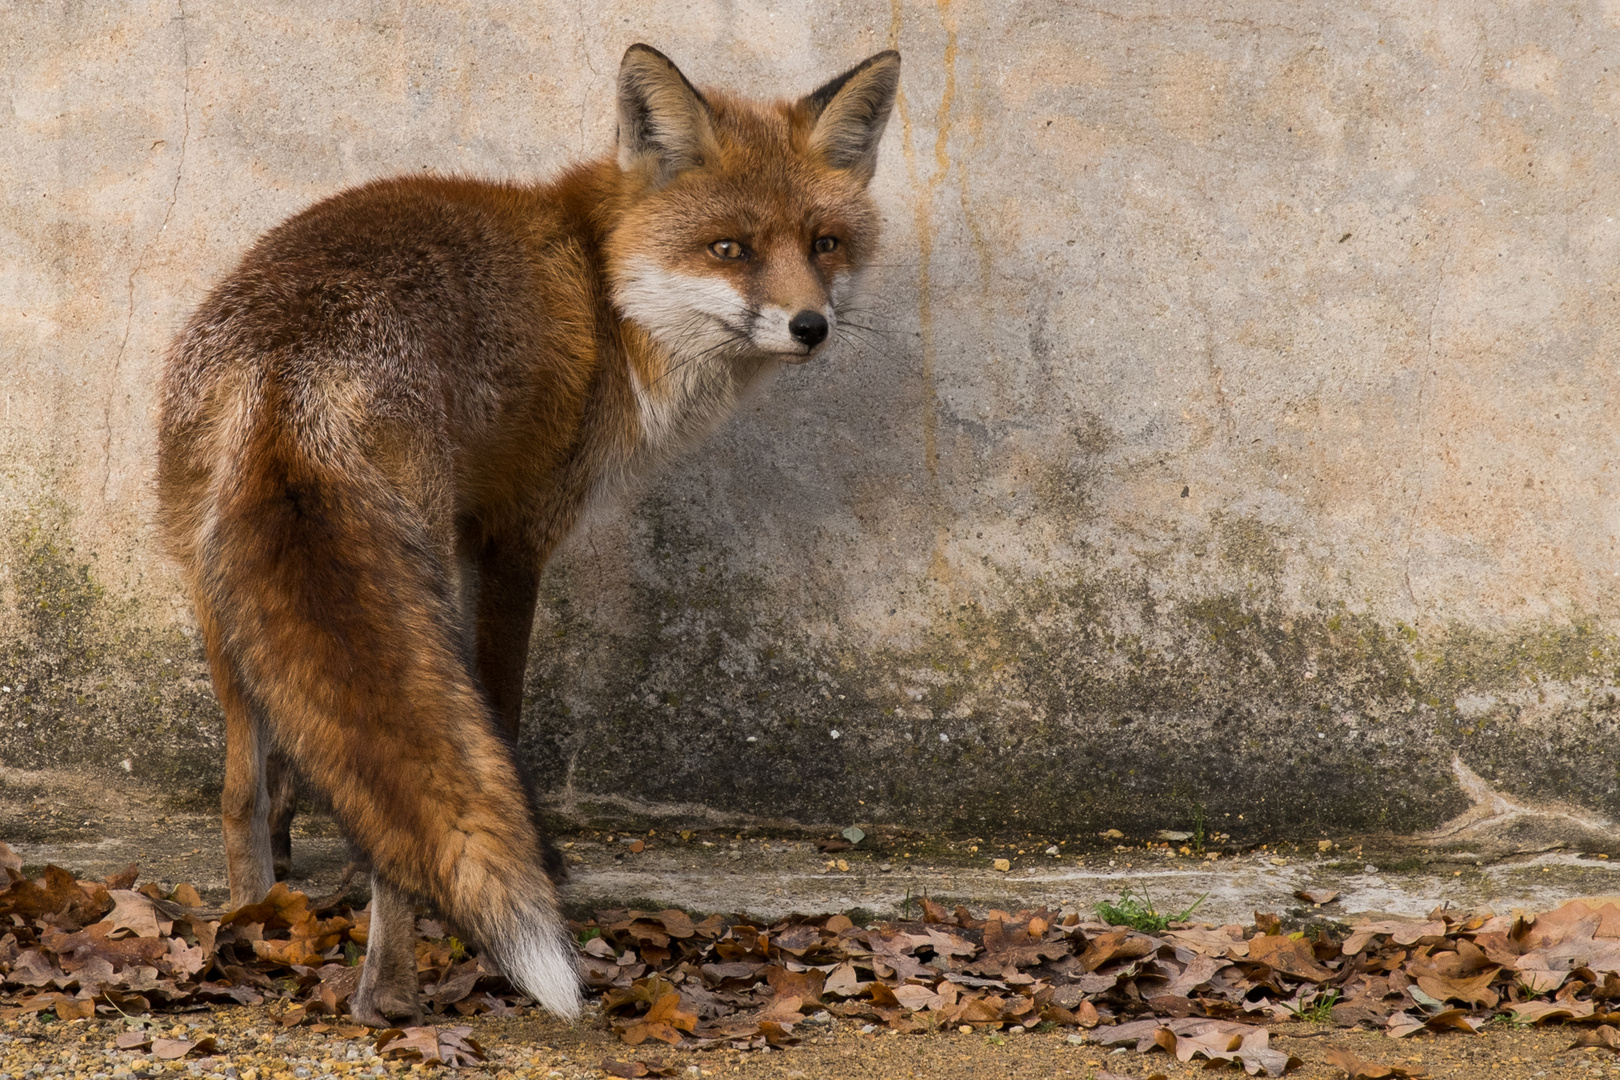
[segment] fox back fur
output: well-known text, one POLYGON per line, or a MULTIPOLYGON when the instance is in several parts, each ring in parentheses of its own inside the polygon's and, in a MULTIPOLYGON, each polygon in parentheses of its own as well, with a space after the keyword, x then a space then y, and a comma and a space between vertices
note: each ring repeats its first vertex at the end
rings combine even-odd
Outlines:
POLYGON ((556 896, 562 868, 537 822, 515 751, 525 660, 541 568, 591 499, 712 428, 763 373, 812 357, 831 336, 878 232, 868 186, 898 83, 899 55, 879 53, 801 100, 760 105, 693 87, 661 53, 639 44, 625 53, 619 81, 617 153, 538 186, 419 176, 368 183, 321 202, 267 233, 202 304, 171 349, 164 378, 158 468, 163 534, 187 579, 228 733, 223 815, 233 904, 255 901, 272 885, 267 758, 282 754, 328 802, 406 927, 385 939, 377 912, 356 1014, 372 1023, 416 1008, 414 964, 407 961, 410 898, 429 901, 482 944, 510 978, 558 1016, 580 1010, 576 967, 556 896))

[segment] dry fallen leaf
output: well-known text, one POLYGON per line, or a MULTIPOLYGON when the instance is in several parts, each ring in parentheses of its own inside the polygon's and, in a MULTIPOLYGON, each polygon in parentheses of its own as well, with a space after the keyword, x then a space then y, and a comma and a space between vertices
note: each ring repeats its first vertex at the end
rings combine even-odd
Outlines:
POLYGON ((178 1060, 194 1052, 199 1056, 210 1053, 215 1045, 215 1039, 211 1034, 195 1040, 155 1038, 151 1042, 151 1051, 154 1057, 163 1060, 178 1060))
POLYGON ((600 1066, 607 1076, 623 1078, 660 1077, 671 1077, 676 1075, 676 1069, 655 1059, 645 1060, 621 1061, 613 1059, 605 1059, 600 1066))
POLYGON ((650 1037, 677 1046, 682 1040, 681 1032, 691 1032, 695 1029, 698 1018, 696 1014, 682 1011, 680 994, 672 991, 658 998, 645 1015, 625 1028, 621 1033, 621 1038, 630 1045, 638 1045, 650 1037))
POLYGON ((1608 1024, 1603 1024, 1594 1029, 1582 1032, 1568 1049, 1577 1049, 1591 1047, 1606 1049, 1620 1054, 1620 1031, 1608 1024))
POLYGON ((471 1038, 471 1028, 465 1026, 439 1030, 429 1025, 402 1029, 387 1029, 378 1033, 375 1046, 379 1054, 386 1059, 425 1064, 441 1064, 454 1068, 477 1065, 485 1061, 486 1056, 481 1046, 471 1038))
POLYGON ((1331 1046, 1324 1051, 1329 1063, 1345 1072, 1347 1080, 1388 1080, 1395 1077, 1404 1080, 1419 1080, 1429 1075, 1421 1069, 1413 1070, 1403 1067, 1367 1062, 1350 1050, 1331 1046))
POLYGON ((1568 977, 1568 971, 1553 971, 1531 968, 1521 968, 1515 974, 1515 982, 1529 994, 1538 996, 1552 993, 1558 989, 1568 977))
POLYGON ((110 890, 109 894, 115 903, 115 907, 105 920, 111 927, 108 937, 113 939, 130 936, 156 938, 168 935, 174 920, 161 918, 152 897, 129 890, 110 890))
POLYGON ((1301 938, 1281 935, 1258 935, 1249 941, 1248 959, 1293 977, 1320 984, 1332 978, 1334 973, 1317 962, 1311 943, 1301 938))
POLYGON ((1522 1021, 1540 1025, 1552 1021, 1584 1019, 1593 1015, 1595 1008, 1592 1002, 1584 1001, 1554 1002, 1531 1001, 1511 1004, 1507 1007, 1522 1021))

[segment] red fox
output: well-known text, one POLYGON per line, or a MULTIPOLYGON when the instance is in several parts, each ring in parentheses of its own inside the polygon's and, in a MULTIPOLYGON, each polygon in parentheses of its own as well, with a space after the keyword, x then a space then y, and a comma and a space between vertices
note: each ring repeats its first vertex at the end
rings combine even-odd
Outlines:
POLYGON ((163 537, 186 577, 228 734, 222 813, 232 904, 257 901, 274 882, 271 802, 284 837, 289 788, 271 773, 282 756, 328 804, 373 871, 371 942, 351 1012, 370 1025, 418 1015, 412 902, 427 901, 481 944, 513 983, 565 1019, 581 1011, 578 975, 557 895, 563 865, 537 822, 515 752, 524 668, 542 567, 588 505, 718 424, 748 386, 783 363, 806 362, 832 337, 879 230, 869 186, 900 78, 897 52, 878 53, 800 100, 761 105, 693 86, 662 53, 639 43, 625 53, 618 78, 618 152, 537 186, 433 176, 376 181, 326 199, 266 233, 190 319, 167 356, 159 424, 158 479, 163 537))

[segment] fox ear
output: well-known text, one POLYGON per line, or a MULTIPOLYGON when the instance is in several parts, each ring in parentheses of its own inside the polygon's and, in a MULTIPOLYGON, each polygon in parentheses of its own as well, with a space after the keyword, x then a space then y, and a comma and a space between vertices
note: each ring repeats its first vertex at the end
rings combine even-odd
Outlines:
POLYGON ((901 60, 898 52, 890 50, 873 56, 829 82, 800 101, 800 107, 808 112, 813 123, 810 148, 835 168, 848 169, 868 182, 875 173, 877 148, 889 117, 898 90, 901 60))
POLYGON ((655 184, 662 185, 682 170, 702 163, 714 140, 708 107, 702 96, 667 57, 645 44, 631 45, 621 61, 618 88, 618 129, 619 165, 625 171, 646 171, 655 184))

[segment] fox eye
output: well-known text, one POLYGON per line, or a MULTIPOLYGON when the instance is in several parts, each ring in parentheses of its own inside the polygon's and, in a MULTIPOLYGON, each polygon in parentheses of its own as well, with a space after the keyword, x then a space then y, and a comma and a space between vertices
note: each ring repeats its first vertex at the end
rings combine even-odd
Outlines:
POLYGON ((730 239, 723 239, 711 243, 708 250, 717 258, 730 261, 739 260, 745 257, 747 251, 740 242, 730 239))
POLYGON ((837 249, 839 245, 839 241, 834 236, 824 236, 819 238, 814 242, 813 251, 817 254, 825 254, 830 253, 837 249))

